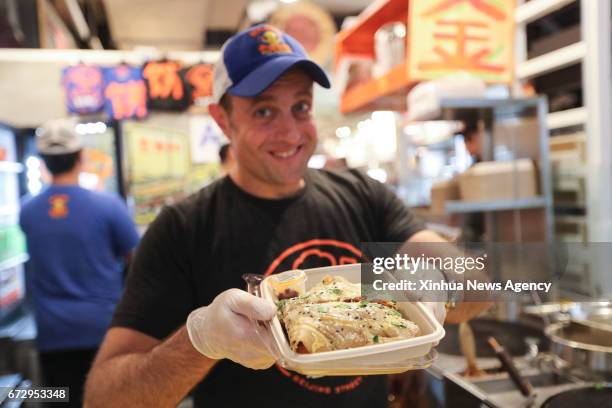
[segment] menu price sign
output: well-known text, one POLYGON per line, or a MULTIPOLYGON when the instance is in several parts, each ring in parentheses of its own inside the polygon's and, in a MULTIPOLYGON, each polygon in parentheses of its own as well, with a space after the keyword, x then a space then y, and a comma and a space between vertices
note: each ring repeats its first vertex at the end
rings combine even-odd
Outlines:
POLYGON ((180 132, 132 123, 126 125, 125 132, 128 138, 131 182, 137 182, 154 179, 156 180, 183 177, 188 173, 190 163, 188 141, 188 136, 180 132))
POLYGON ((415 80, 429 80, 459 73, 468 73, 490 83, 510 83, 512 79, 514 31, 513 15, 516 0, 410 0, 409 21, 410 33, 408 59, 409 77, 415 80))

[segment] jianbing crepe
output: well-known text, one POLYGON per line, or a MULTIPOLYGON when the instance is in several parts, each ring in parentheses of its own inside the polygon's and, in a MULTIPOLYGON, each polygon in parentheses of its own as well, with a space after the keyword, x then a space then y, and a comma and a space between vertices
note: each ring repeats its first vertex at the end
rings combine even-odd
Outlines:
POLYGON ((359 296, 360 289, 358 284, 353 284, 341 277, 325 277, 321 283, 313 287, 304 295, 279 301, 279 317, 286 330, 291 347, 294 351, 311 353, 344 349, 416 337, 419 333, 419 327, 413 322, 404 318, 391 302, 368 301, 359 296))

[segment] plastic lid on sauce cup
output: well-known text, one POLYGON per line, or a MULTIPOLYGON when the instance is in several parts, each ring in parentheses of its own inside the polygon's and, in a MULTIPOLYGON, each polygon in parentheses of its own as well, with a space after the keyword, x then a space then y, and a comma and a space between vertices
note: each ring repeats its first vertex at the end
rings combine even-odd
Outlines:
POLYGON ((274 275, 270 277, 270 283, 274 289, 274 291, 277 296, 287 291, 296 291, 299 296, 305 293, 305 286, 306 276, 303 270, 291 270, 278 275, 279 276, 274 275))

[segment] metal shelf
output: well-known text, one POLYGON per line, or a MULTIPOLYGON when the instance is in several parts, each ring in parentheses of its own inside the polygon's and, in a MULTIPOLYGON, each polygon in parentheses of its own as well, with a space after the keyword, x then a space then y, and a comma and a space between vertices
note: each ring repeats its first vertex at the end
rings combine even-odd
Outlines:
POLYGON ((547 117, 547 125, 549 129, 556 129, 573 126, 582 125, 586 124, 587 118, 587 111, 585 107, 578 107, 580 108, 575 108, 557 112, 549 113, 547 117))
POLYGON ((505 107, 509 107, 518 102, 534 105, 538 102, 538 98, 522 98, 518 99, 500 98, 486 98, 441 98, 436 100, 435 109, 423 113, 424 117, 413 117, 410 121, 437 120, 462 120, 469 119, 475 110, 486 109, 496 109, 505 107))
MULTIPOLYGON (((442 109, 471 109, 494 108, 511 105, 514 100, 506 98, 441 98, 439 102, 442 109)), ((524 101, 530 98, 522 98, 521 101, 524 101)))
POLYGON ((0 161, 0 171, 18 173, 22 171, 24 166, 20 163, 7 161, 0 161))
POLYGON ((29 260, 29 256, 26 254, 21 254, 14 257, 8 259, 4 261, 0 262, 0 270, 5 270, 26 262, 29 260))
POLYGON ((533 0, 524 4, 517 6, 515 12, 515 22, 518 24, 526 24, 543 17, 556 11, 567 5, 572 3, 577 0, 533 0))
POLYGON ((529 198, 510 200, 482 201, 477 202, 457 201, 448 201, 446 204, 446 213, 462 213, 485 212, 510 210, 540 208, 545 208, 547 205, 547 200, 543 197, 532 197, 534 198, 529 198))
POLYGON ((520 79, 525 79, 540 75, 566 67, 582 61, 586 54, 586 45, 583 40, 548 53, 517 64, 516 71, 516 76, 520 79))

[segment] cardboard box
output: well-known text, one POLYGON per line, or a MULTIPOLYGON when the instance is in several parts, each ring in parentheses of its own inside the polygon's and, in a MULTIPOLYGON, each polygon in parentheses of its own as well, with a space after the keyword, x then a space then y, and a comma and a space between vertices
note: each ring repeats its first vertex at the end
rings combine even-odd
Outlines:
POLYGON ((445 209, 446 201, 453 200, 457 200, 460 198, 459 191, 459 185, 456 179, 452 179, 445 181, 440 181, 433 183, 431 190, 431 202, 430 207, 434 210, 441 210, 441 211, 445 209))
POLYGON ((529 159, 519 159, 519 160, 499 162, 483 162, 475 164, 459 177, 459 184, 460 196, 463 201, 491 201, 509 199, 527 198, 537 196, 538 192, 537 174, 536 167, 533 161, 529 159))
POLYGON ((540 131, 538 118, 534 117, 528 117, 520 119, 514 118, 507 120, 499 120, 494 123, 493 128, 494 143, 496 148, 504 147, 513 154, 512 158, 527 158, 538 159, 540 156, 540 131))
POLYGON ((502 211, 494 213, 494 220, 496 227, 496 232, 493 238, 494 242, 546 242, 546 217, 544 209, 524 209, 519 211, 502 211))

